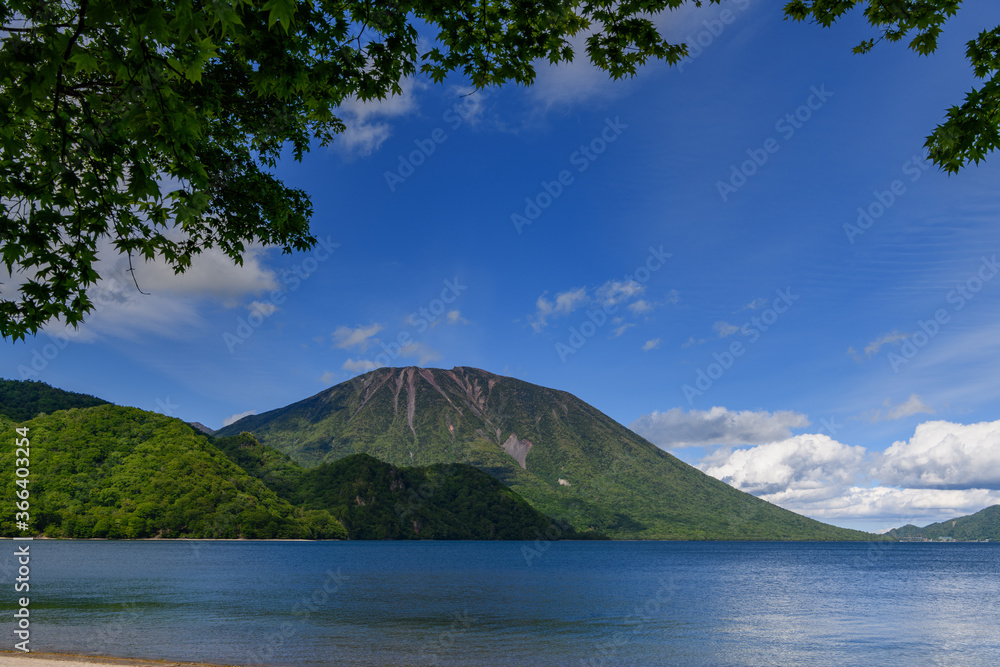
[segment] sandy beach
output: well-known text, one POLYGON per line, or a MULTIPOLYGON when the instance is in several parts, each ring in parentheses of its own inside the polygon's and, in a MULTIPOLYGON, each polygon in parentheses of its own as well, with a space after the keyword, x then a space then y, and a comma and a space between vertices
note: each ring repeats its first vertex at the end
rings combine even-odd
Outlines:
POLYGON ((170 661, 98 657, 47 653, 16 654, 7 652, 0 652, 0 667, 99 667, 104 666, 127 667, 223 667, 218 665, 210 665, 206 663, 194 663, 170 661))

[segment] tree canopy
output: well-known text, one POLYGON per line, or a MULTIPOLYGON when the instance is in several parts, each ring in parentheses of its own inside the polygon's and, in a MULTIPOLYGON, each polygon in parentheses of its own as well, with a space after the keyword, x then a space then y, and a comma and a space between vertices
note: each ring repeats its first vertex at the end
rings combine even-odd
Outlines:
MULTIPOLYGON (((971 162, 980 163, 988 153, 1000 146, 1000 81, 997 77, 1000 70, 1000 26, 980 32, 975 39, 968 41, 966 53, 976 77, 984 81, 983 85, 967 94, 964 103, 949 108, 945 121, 928 136, 925 145, 933 162, 948 173, 956 173, 971 162)), ((785 16, 797 20, 811 19, 828 28, 856 6, 863 6, 865 18, 878 32, 877 37, 866 39, 853 48, 859 54, 867 53, 880 41, 897 42, 908 38, 908 47, 920 55, 929 55, 937 50, 939 36, 946 21, 957 13, 963 0, 793 0, 785 6, 785 16)))
MULTIPOLYGON (((11 279, 0 287, 0 335, 17 341, 53 320, 76 326, 94 307, 87 290, 101 278, 96 269, 99 253, 117 252, 139 260, 161 259, 181 273, 202 250, 215 246, 238 263, 250 243, 275 245, 287 252, 307 249, 317 242, 308 229, 312 207, 307 193, 287 186, 271 173, 286 146, 299 161, 314 142, 326 146, 344 127, 337 108, 349 100, 373 101, 400 93, 403 79, 420 74, 438 83, 454 72, 479 89, 511 83, 531 85, 538 62, 560 63, 575 58, 570 38, 585 33, 588 60, 614 78, 630 77, 651 58, 674 64, 687 54, 686 46, 664 40, 653 20, 658 13, 703 0, 628 0, 614 3, 573 0, 336 2, 327 0, 63 0, 0 0, 0 257, 11 279), (434 41, 421 51, 417 28, 434 41)), ((995 77, 1000 61, 1000 36, 995 29, 970 42, 968 55, 984 86, 948 112, 948 120, 927 139, 933 161, 952 172, 997 147, 999 93, 995 77)), ((895 41, 914 33, 909 46, 923 55, 935 50, 942 23, 959 9, 959 0, 796 0, 786 5, 785 16, 829 26, 859 4, 880 38, 895 41)), ((855 49, 867 52, 877 40, 872 38, 855 49)))

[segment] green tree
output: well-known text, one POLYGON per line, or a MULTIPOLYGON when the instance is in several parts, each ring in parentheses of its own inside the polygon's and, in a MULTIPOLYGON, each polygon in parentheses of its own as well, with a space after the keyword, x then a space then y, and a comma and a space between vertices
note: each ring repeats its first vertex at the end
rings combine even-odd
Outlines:
POLYGON ((588 39, 591 59, 617 77, 630 74, 651 56, 676 61, 684 50, 665 42, 642 12, 679 4, 684 0, 606 4, 559 2, 373 2, 213 0, 17 0, 0 2, 0 209, 0 256, 7 269, 25 278, 13 295, 7 285, 0 306, 0 334, 19 339, 55 318, 75 325, 94 307, 86 289, 100 278, 94 266, 103 241, 130 258, 162 258, 180 273, 203 248, 218 247, 238 263, 248 243, 276 244, 288 252, 310 248, 316 239, 309 234, 310 199, 269 174, 286 144, 299 160, 314 140, 325 146, 344 127, 334 112, 347 99, 374 100, 402 92, 399 81, 420 71, 437 81, 458 70, 480 87, 533 80, 535 59, 566 60, 573 56, 566 39, 593 22, 605 26, 588 39), (437 28, 437 40, 429 51, 418 55, 416 24, 437 28))
MULTIPOLYGON (((947 172, 955 173, 971 162, 980 163, 989 152, 1000 146, 1000 81, 997 77, 1000 70, 1000 26, 979 33, 977 37, 967 43, 966 53, 976 77, 984 81, 981 87, 968 93, 963 104, 949 108, 946 120, 927 137, 925 145, 933 162, 947 172)), ((962 0, 793 0, 784 7, 786 17, 802 21, 810 18, 824 27, 829 27, 851 10, 861 5, 868 23, 878 31, 877 36, 863 41, 853 48, 856 54, 868 53, 879 41, 897 42, 908 38, 908 47, 920 55, 929 55, 937 50, 939 37, 944 23, 958 12, 962 0)))
MULTIPOLYGON (((17 340, 56 319, 75 326, 95 307, 87 291, 100 277, 95 268, 98 252, 109 247, 133 260, 160 258, 181 273, 203 249, 216 247, 239 263, 248 243, 267 243, 289 251, 309 249, 316 241, 307 227, 312 210, 307 193, 286 186, 271 173, 284 147, 299 161, 313 142, 327 145, 345 127, 335 113, 343 101, 381 99, 401 92, 400 81, 419 72, 437 82, 457 72, 478 87, 533 83, 537 61, 556 63, 573 59, 570 37, 587 30, 587 57, 614 78, 629 77, 652 57, 673 64, 686 55, 686 46, 666 42, 651 19, 659 12, 703 0, 627 0, 613 3, 572 0, 464 0, 440 1, 221 0, 0 0, 0 261, 15 278, 0 288, 0 335, 17 340), (424 52, 418 48, 418 25, 434 40, 424 52)), ((969 48, 976 74, 990 81, 963 105, 949 112, 951 133, 937 132, 929 139, 934 160, 949 171, 980 158, 997 144, 997 31, 982 34, 969 48)), ((831 24, 852 7, 864 4, 869 21, 891 40, 917 31, 912 47, 925 54, 934 50, 942 22, 957 11, 958 0, 797 0, 786 7, 786 16, 831 24)))

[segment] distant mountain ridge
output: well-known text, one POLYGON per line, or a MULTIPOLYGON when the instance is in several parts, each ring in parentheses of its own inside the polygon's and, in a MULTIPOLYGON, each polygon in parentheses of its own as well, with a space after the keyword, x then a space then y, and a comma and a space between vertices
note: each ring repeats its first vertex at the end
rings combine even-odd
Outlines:
POLYGON ((830 526, 783 509, 735 489, 675 458, 569 393, 467 367, 440 369, 410 367, 375 369, 289 406, 245 417, 216 433, 220 437, 250 431, 261 443, 278 449, 306 467, 363 453, 395 466, 467 463, 504 482, 546 515, 560 517, 581 532, 592 531, 623 538, 670 539, 790 539, 835 540, 881 539, 871 534, 830 526))
POLYGON ((889 530, 887 535, 902 540, 939 540, 946 538, 958 541, 977 541, 988 540, 992 542, 1000 542, 1000 505, 993 505, 973 514, 932 524, 921 528, 911 524, 889 530))

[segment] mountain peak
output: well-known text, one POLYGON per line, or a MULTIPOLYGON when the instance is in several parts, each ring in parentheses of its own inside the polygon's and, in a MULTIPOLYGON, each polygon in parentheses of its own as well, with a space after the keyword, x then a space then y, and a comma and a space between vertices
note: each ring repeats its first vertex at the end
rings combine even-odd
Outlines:
POLYGON ((466 366, 445 369, 410 366, 375 369, 284 408, 244 418, 217 433, 224 436, 249 430, 263 444, 278 448, 306 467, 333 461, 361 452, 396 466, 421 466, 451 463, 470 464, 505 483, 547 515, 560 517, 581 531, 591 530, 620 537, 669 539, 871 539, 867 534, 828 526, 777 507, 735 489, 678 460, 569 393, 466 366))

